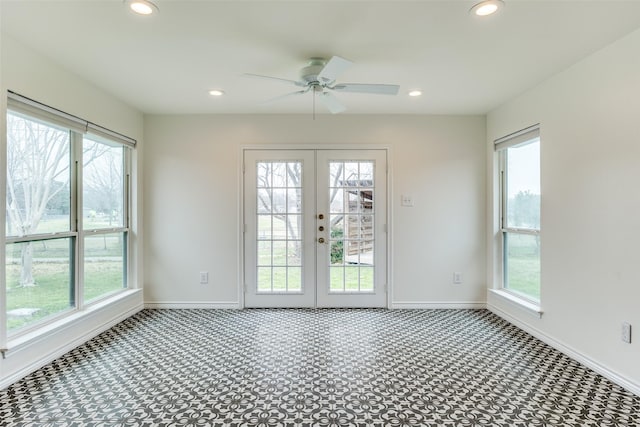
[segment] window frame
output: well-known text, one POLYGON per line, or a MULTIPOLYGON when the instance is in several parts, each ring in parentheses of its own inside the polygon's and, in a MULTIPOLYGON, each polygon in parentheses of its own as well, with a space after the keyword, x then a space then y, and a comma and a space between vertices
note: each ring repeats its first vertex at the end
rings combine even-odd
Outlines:
MULTIPOLYGON (((508 255, 508 243, 509 235, 532 236, 540 239, 541 233, 541 225, 537 228, 510 227, 508 221, 508 152, 510 148, 514 148, 523 147, 530 144, 535 143, 541 144, 539 124, 537 124, 494 141, 494 146, 498 159, 499 193, 499 212, 500 252, 499 268, 500 272, 499 289, 516 298, 537 306, 541 304, 542 295, 541 290, 542 284, 540 279, 539 286, 540 299, 537 299, 525 293, 515 290, 509 286, 508 255)), ((538 273, 541 274, 541 265, 538 273)))
MULTIPOLYGON (((69 225, 68 230, 49 233, 36 233, 23 236, 4 236, 5 251, 9 244, 29 242, 43 242, 59 239, 70 239, 69 267, 70 271, 69 277, 70 307, 9 331, 6 300, 6 287, 2 287, 3 299, 0 332, 1 342, 19 339, 24 336, 45 329, 51 324, 81 311, 87 307, 100 303, 131 289, 131 231, 130 227, 132 211, 131 188, 132 158, 136 143, 134 139, 71 115, 8 90, 7 95, 7 106, 4 119, 10 114, 39 123, 62 129, 69 133, 69 225), (99 229, 84 229, 82 220, 83 152, 85 135, 93 141, 109 145, 122 147, 122 198, 122 226, 99 229), (123 243, 122 261, 123 265, 123 287, 95 298, 88 302, 84 301, 84 239, 88 236, 122 233, 123 243)), ((3 263, 6 275, 6 258, 3 263)), ((5 166, 4 174, 9 173, 5 166)), ((7 199, 5 195, 5 211, 7 199)))

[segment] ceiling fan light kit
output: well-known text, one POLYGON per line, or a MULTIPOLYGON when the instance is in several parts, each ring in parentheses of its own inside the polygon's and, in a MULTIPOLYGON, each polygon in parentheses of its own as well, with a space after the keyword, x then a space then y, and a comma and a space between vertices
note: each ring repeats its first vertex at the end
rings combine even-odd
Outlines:
POLYGON ((301 69, 299 81, 248 73, 243 76, 279 81, 293 85, 302 89, 273 98, 264 103, 270 103, 294 96, 312 92, 314 99, 317 94, 319 101, 333 114, 345 111, 346 107, 331 92, 345 92, 371 94, 398 95, 399 85, 379 84, 344 83, 336 83, 336 78, 352 65, 352 62, 338 56, 333 56, 329 61, 319 57, 314 57, 309 60, 306 66, 301 69))
POLYGON ((497 12, 504 7, 504 2, 501 0, 485 0, 476 4, 471 8, 469 12, 475 15, 480 16, 488 16, 493 14, 497 12))

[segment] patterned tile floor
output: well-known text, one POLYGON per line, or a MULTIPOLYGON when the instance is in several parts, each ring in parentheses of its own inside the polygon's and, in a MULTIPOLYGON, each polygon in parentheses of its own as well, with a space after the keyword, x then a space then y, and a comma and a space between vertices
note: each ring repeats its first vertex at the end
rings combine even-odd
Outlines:
POLYGON ((0 425, 5 426, 455 426, 640 426, 640 399, 485 310, 290 310, 144 310, 0 393, 0 425))

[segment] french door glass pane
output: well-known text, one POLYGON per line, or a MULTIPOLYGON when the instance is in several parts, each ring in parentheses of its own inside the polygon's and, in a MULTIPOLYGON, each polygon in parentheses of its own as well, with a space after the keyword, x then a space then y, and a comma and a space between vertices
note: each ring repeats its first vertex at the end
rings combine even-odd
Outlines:
POLYGON ((37 240, 28 242, 12 243, 6 245, 6 286, 7 328, 10 333, 66 311, 75 307, 74 281, 72 268, 72 261, 74 257, 74 238, 58 238, 60 239, 37 240))
POLYGON ((302 286, 302 161, 261 161, 256 163, 257 208, 256 223, 257 235, 257 289, 259 293, 301 293, 302 286))
POLYGON ((122 227, 124 223, 124 211, 123 207, 124 195, 124 179, 123 146, 113 146, 93 140, 85 136, 83 140, 83 208, 84 230, 122 227))
POLYGON ((329 174, 330 244, 330 292, 373 292, 374 288, 374 252, 373 207, 375 188, 373 177, 374 169, 374 161, 331 161, 329 165, 329 174))
POLYGON ((98 234, 85 237, 84 244, 84 297, 85 301, 89 302, 111 293, 121 290, 127 286, 126 279, 126 266, 124 261, 126 258, 126 233, 122 232, 98 234))
POLYGON ((7 178, 6 201, 6 222, 5 227, 7 236, 24 236, 47 233, 70 231, 70 131, 62 129, 9 112, 6 116, 7 120, 7 178))
POLYGON ((522 294, 537 301, 540 299, 540 245, 539 236, 527 234, 521 234, 509 232, 504 234, 504 245, 506 249, 505 258, 505 283, 507 288, 522 294))

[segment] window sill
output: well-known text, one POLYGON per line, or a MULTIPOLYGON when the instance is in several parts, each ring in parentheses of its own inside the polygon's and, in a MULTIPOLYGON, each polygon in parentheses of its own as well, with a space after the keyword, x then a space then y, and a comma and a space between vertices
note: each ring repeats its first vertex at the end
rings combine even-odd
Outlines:
POLYGON ((97 312, 106 307, 126 299, 131 296, 140 292, 140 289, 129 289, 118 293, 109 298, 94 303, 82 310, 76 310, 65 316, 43 325, 37 329, 17 336, 8 338, 7 347, 7 351, 11 352, 21 348, 29 346, 30 344, 43 338, 55 332, 62 330, 71 326, 82 320, 87 316, 97 312))
POLYGON ((502 289, 489 289, 490 293, 511 304, 516 306, 521 309, 538 318, 542 318, 543 311, 540 305, 525 299, 511 292, 506 291, 502 289))

